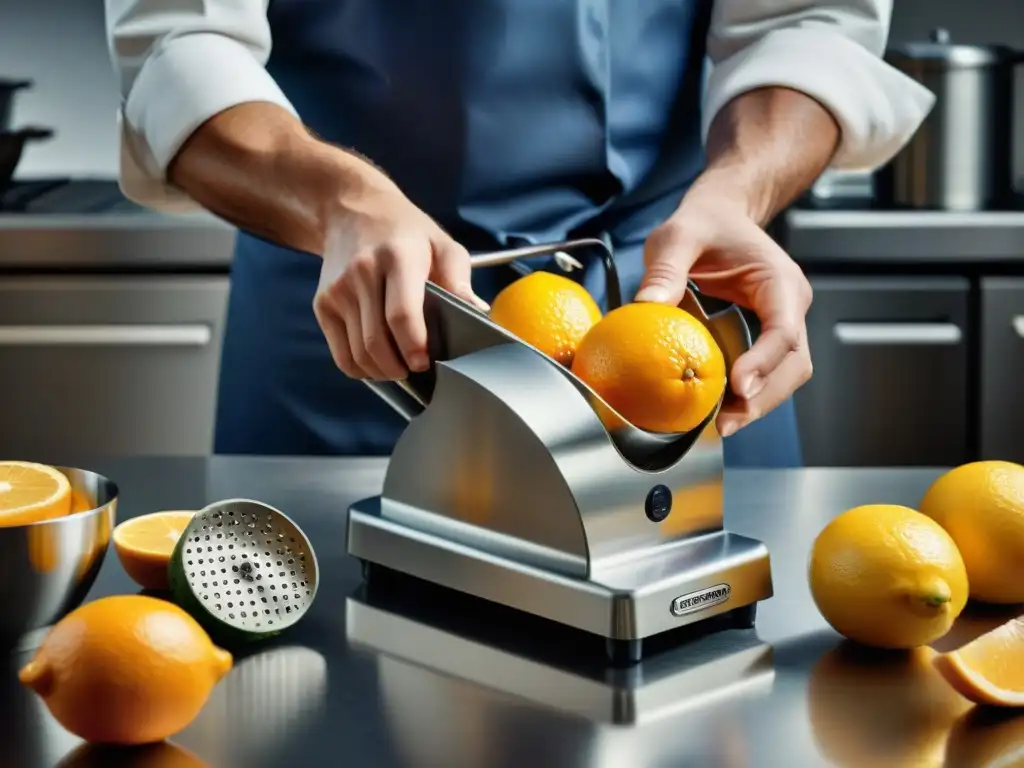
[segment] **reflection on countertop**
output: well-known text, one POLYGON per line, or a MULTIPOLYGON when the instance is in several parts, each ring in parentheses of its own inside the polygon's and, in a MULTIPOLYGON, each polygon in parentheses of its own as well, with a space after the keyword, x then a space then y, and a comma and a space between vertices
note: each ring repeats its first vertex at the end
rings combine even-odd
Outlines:
POLYGON ((298 727, 322 716, 327 698, 328 675, 327 660, 320 652, 304 646, 283 644, 259 649, 247 656, 236 659, 234 667, 228 677, 214 689, 199 718, 174 739, 211 759, 212 766, 221 766, 229 762, 245 765, 255 764, 277 744, 282 743, 298 727))
POLYGON ((871 766, 875 768, 990 768, 1024 765, 1024 715, 1018 709, 998 713, 976 706, 952 689, 933 667, 932 660, 938 652, 953 650, 1020 614, 1021 607, 986 607, 970 604, 958 620, 952 631, 931 646, 904 651, 869 649, 848 641, 833 643, 809 668, 806 692, 807 712, 812 735, 820 754, 836 766, 871 766))
POLYGON ((83 744, 67 755, 57 764, 56 768, 216 768, 191 752, 169 741, 131 748, 120 748, 89 744, 83 744))
POLYGON ((553 647, 530 642, 529 633, 503 631, 487 609, 469 597, 459 610, 459 596, 407 580, 383 588, 372 575, 369 586, 346 600, 346 634, 352 649, 369 654, 377 669, 382 709, 397 749, 410 768, 446 765, 485 766, 490 755, 505 754, 508 764, 557 764, 562 768, 669 764, 682 753, 707 765, 744 766, 751 758, 739 721, 745 708, 770 695, 774 676, 771 646, 759 639, 754 630, 733 630, 704 636, 645 660, 636 668, 612 669, 586 662, 586 654, 552 654, 553 647))

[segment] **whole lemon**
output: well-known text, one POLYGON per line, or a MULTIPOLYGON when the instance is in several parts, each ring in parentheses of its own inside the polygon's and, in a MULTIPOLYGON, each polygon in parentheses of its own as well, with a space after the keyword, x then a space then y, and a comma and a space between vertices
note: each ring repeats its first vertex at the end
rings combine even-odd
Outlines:
POLYGON ((952 538, 933 520, 908 507, 876 504, 856 507, 845 511, 825 526, 814 541, 809 566, 809 580, 812 596, 821 614, 838 633, 864 645, 882 648, 910 648, 926 645, 946 634, 968 600, 968 580, 965 565, 952 538))
POLYGON ((231 654, 215 646, 200 625, 182 609, 164 600, 136 595, 106 597, 80 607, 53 626, 33 658, 19 673, 20 682, 34 690, 44 701, 52 715, 64 728, 88 742, 104 744, 135 745, 159 742, 183 730, 201 710, 214 686, 230 671, 233 661, 231 654))
POLYGON ((964 560, 970 582, 970 596, 979 601, 997 604, 1011 604, 1024 603, 1024 466, 1006 461, 979 461, 957 467, 940 476, 926 492, 920 504, 920 511, 934 520, 945 529, 956 543, 964 560))
POLYGON ((544 271, 537 271, 519 279, 504 288, 492 302, 489 316, 491 320, 527 343, 565 366, 570 366, 580 341, 601 317, 601 309, 585 288, 569 278, 544 271))

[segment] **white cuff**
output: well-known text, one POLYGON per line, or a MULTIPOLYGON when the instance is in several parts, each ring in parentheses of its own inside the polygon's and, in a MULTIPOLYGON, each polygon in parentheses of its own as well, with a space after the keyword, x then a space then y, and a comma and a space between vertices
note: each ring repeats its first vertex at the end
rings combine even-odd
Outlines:
POLYGON ((706 140, 711 121, 729 101, 746 92, 763 87, 785 87, 802 92, 818 101, 834 116, 841 129, 840 145, 830 167, 839 170, 872 170, 886 163, 908 142, 932 108, 935 98, 929 90, 889 65, 856 42, 832 30, 804 27, 775 30, 714 66, 708 82, 703 113, 703 135, 706 140))
POLYGON ((167 210, 197 209, 196 205, 166 182, 167 167, 192 133, 213 116, 233 106, 251 102, 268 102, 298 114, 271 76, 247 47, 221 34, 196 33, 170 39, 146 62, 132 87, 121 117, 121 187, 128 197, 144 205, 167 210))

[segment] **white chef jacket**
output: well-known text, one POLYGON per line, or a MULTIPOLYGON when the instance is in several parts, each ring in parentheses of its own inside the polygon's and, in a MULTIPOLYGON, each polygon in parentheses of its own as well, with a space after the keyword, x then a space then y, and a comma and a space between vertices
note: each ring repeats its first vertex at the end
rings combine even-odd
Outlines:
MULTIPOLYGON (((932 93, 880 59, 888 37, 893 0, 855 0, 820 2, 809 0, 715 0, 707 43, 711 68, 705 91, 702 120, 704 136, 715 116, 731 99, 751 90, 767 86, 787 87, 809 95, 831 112, 841 129, 841 142, 830 167, 837 170, 871 170, 885 163, 909 140, 934 104, 932 93)), ((265 0, 106 0, 106 17, 110 47, 123 98, 119 119, 121 133, 120 180, 125 195, 143 205, 168 211, 196 209, 198 205, 166 181, 167 167, 188 137, 211 116, 245 102, 269 102, 295 113, 293 106, 265 68, 273 44, 265 0)))

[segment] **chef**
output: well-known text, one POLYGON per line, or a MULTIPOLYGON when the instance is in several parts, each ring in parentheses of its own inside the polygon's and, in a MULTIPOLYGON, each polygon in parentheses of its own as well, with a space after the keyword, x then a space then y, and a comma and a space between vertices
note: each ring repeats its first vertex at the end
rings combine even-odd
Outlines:
MULTIPOLYGON (((423 299, 428 278, 481 307, 516 275, 506 266, 471 271, 467 252, 581 237, 609 237, 626 296, 641 301, 678 303, 689 275, 706 293, 750 307, 760 319, 760 336, 730 372, 734 397, 718 418, 729 466, 794 466, 802 461, 791 394, 812 375, 804 318, 813 295, 801 270, 762 228, 826 169, 871 169, 887 161, 908 140, 932 106, 932 94, 882 62, 892 0, 316 0, 105 0, 110 46, 122 92, 120 184, 129 198, 160 211, 208 210, 239 227, 222 358, 214 451, 218 453, 388 455, 404 424, 359 379, 396 379, 427 366, 423 299)), ((598 264, 580 277, 599 301, 606 293, 598 264)))

